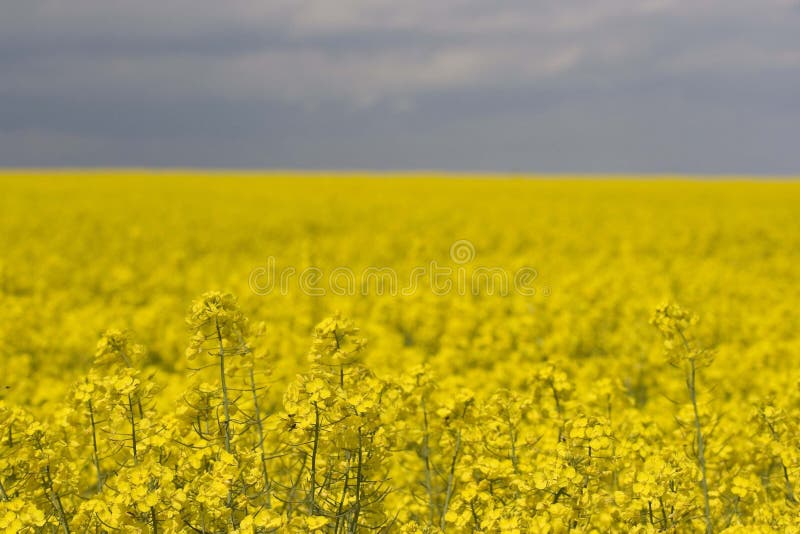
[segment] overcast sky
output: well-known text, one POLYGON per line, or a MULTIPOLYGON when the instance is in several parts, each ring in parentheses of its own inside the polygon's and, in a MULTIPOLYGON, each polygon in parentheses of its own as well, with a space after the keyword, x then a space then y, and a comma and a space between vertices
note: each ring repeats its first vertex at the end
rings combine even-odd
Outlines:
POLYGON ((202 167, 427 169, 535 172, 636 172, 800 174, 800 0, 260 0, 3 0, 0 9, 0 166, 179 166, 202 167))

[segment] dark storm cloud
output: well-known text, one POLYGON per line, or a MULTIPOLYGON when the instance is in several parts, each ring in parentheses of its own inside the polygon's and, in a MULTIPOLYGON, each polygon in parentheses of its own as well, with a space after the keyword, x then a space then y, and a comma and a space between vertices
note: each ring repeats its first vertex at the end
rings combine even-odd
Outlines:
POLYGON ((800 134, 800 11, 796 2, 773 0, 642 1, 604 0, 583 1, 459 0, 391 2, 382 0, 271 0, 267 2, 180 0, 168 2, 23 0, 4 4, 0 30, 0 165, 40 165, 405 168, 584 172, 799 173, 800 163, 794 141, 800 134))

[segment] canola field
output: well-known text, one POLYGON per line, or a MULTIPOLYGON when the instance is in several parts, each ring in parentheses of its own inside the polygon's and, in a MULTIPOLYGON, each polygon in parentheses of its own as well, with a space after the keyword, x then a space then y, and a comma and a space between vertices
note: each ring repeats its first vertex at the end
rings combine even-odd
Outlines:
POLYGON ((367 175, 43 171, 0 175, 0 532, 241 532, 401 532, 798 532, 800 517, 800 183, 748 180, 513 178, 499 176, 367 175))

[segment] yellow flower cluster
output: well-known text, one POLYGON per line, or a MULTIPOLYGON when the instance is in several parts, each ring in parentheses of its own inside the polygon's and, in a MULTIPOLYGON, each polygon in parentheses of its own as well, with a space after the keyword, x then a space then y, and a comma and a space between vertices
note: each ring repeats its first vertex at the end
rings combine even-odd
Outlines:
POLYGON ((796 219, 800 185, 791 182, 467 179, 204 175, 73 173, 7 174, 0 181, 0 450, 0 532, 404 533, 529 532, 800 532, 800 325, 800 236, 796 219), (417 280, 412 290, 386 294, 356 279, 357 294, 340 294, 341 274, 394 271, 398 282, 417 280), (516 272, 528 267, 525 291, 458 290, 476 272, 516 272), (450 286, 410 274, 432 268, 450 274, 450 286), (265 257, 276 264, 274 292, 266 294, 265 257), (467 253, 450 257, 455 242, 467 253))

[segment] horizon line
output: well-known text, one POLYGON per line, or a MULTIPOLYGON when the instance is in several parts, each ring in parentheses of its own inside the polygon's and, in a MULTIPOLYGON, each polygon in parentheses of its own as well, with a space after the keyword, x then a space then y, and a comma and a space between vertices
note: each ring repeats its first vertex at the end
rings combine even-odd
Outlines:
POLYGON ((670 179, 693 181, 703 180, 726 181, 793 181, 800 180, 800 174, 747 173, 627 172, 573 172, 561 171, 555 172, 492 170, 458 170, 429 168, 405 168, 387 169, 365 168, 325 168, 231 167, 153 166, 94 166, 82 167, 76 166, 8 167, 0 166, 0 175, 49 173, 64 174, 74 174, 81 173, 97 175, 111 173, 123 173, 127 174, 142 173, 164 174, 175 173, 183 174, 212 175, 226 174, 243 176, 262 175, 268 176, 289 175, 312 177, 335 176, 364 178, 385 176, 390 177, 411 177, 521 179, 577 179, 596 180, 600 179, 651 180, 666 180, 670 179))

